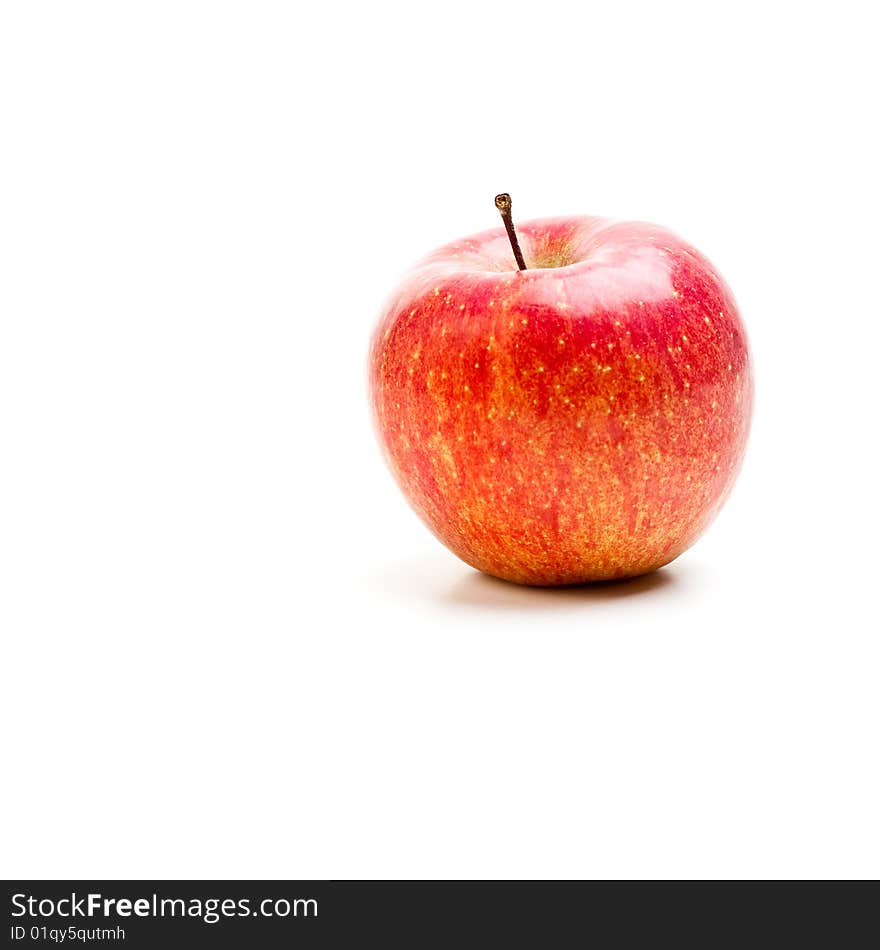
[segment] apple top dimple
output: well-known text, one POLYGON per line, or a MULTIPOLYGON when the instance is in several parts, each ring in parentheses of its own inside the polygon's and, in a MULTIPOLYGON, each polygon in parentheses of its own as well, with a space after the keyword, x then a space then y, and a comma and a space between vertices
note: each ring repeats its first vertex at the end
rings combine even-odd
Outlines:
POLYGON ((585 293, 596 306, 614 307, 631 296, 635 287, 643 301, 663 300, 675 295, 672 276, 675 255, 671 249, 683 243, 676 236, 654 225, 638 222, 618 222, 597 217, 543 218, 525 222, 518 227, 527 269, 520 272, 516 267, 504 228, 487 231, 442 247, 420 262, 409 275, 410 286, 423 284, 427 292, 440 285, 479 283, 504 288, 518 286, 525 300, 536 305, 559 305, 563 310, 570 295, 583 301, 585 293))

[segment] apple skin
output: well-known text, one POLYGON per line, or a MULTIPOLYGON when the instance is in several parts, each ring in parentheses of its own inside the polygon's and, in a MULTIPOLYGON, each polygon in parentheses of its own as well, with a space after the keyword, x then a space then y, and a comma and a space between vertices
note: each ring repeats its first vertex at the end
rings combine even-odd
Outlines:
POLYGON ((677 236, 655 225, 587 217, 538 219, 516 226, 528 269, 518 272, 505 231, 499 228, 444 246, 416 265, 389 300, 371 342, 368 380, 377 431, 388 464, 410 504, 439 539, 465 562, 490 575, 528 585, 564 585, 642 575, 673 561, 697 539, 723 505, 740 467, 749 429, 753 398, 752 364, 746 335, 732 293, 707 259, 677 236))

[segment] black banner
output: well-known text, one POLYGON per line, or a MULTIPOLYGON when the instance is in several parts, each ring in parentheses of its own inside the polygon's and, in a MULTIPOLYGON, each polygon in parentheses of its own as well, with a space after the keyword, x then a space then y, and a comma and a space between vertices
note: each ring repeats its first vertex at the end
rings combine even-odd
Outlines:
POLYGON ((801 932, 819 945, 857 947, 876 929, 869 912, 878 900, 876 883, 789 883, 585 882, 115 881, 6 881, 5 946, 22 948, 123 946, 129 948, 274 947, 419 947, 441 941, 447 946, 624 947, 661 944, 712 946, 735 941, 741 946, 787 946, 801 932))

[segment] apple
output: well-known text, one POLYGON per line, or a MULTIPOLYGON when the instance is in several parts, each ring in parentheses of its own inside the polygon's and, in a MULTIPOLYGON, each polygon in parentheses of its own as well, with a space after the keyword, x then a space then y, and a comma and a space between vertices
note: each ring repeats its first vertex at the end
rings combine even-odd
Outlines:
POLYGON ((564 585, 636 576, 658 569, 684 552, 712 521, 731 490, 743 458, 753 402, 752 364, 745 331, 732 293, 709 260, 674 234, 653 224, 577 216, 532 220, 513 228, 509 195, 496 198, 505 226, 445 245, 414 267, 388 301, 373 336, 369 356, 369 386, 377 432, 386 459, 408 501, 432 532, 463 561, 490 575, 528 585, 564 585))

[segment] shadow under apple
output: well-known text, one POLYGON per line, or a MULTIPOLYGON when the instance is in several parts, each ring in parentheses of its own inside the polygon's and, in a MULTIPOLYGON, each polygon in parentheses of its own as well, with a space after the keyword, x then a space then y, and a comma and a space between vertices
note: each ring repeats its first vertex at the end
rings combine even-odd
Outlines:
POLYGON ((536 587, 519 585, 478 572, 467 573, 445 590, 441 598, 449 604, 474 608, 526 610, 533 608, 571 607, 575 604, 585 604, 623 600, 670 591, 680 583, 676 570, 667 567, 638 577, 562 587, 536 587))
POLYGON ((649 598, 663 599, 670 596, 679 597, 687 591, 689 569, 678 561, 657 571, 634 578, 561 587, 533 587, 514 584, 474 570, 456 559, 438 554, 417 556, 394 565, 386 565, 370 575, 367 582, 395 598, 455 609, 496 611, 501 610, 535 611, 576 610, 592 605, 628 602, 649 598))

